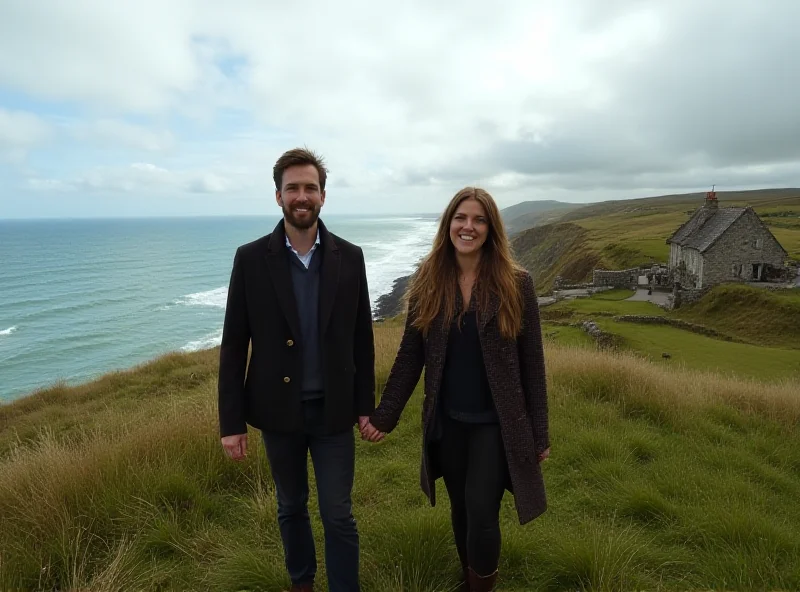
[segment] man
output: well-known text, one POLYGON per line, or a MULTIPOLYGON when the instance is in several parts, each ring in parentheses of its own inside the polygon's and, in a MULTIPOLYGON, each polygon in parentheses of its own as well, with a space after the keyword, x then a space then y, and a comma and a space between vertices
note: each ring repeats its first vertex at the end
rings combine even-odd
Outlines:
POLYGON ((362 249, 330 233, 318 217, 325 200, 326 169, 321 159, 309 150, 295 149, 282 154, 273 168, 277 202, 285 216, 270 234, 238 248, 233 263, 220 354, 218 406, 222 444, 228 456, 237 461, 247 454, 247 424, 261 430, 277 494, 278 519, 292 592, 312 592, 316 569, 316 554, 307 508, 308 494, 307 456, 310 451, 316 478, 320 512, 324 528, 326 566, 330 592, 359 592, 359 537, 351 509, 351 493, 354 477, 355 422, 363 429, 375 405, 374 348, 371 311, 362 249), (253 346, 248 364, 248 348, 253 346))

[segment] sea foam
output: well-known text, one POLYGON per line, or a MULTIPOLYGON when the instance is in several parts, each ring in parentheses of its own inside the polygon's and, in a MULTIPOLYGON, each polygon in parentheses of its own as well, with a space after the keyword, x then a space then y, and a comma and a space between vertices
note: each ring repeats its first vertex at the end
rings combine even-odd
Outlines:
POLYGON ((211 333, 200 339, 191 341, 182 347, 180 351, 188 352, 192 352, 215 347, 221 344, 223 328, 219 328, 219 329, 211 333))
POLYGON ((373 306, 379 297, 391 291, 394 281, 399 278, 410 274, 414 271, 419 261, 430 252, 432 241, 436 231, 437 221, 432 219, 420 219, 414 228, 399 239, 389 242, 378 241, 365 243, 360 245, 364 248, 370 296, 373 306))
POLYGON ((5 336, 13 334, 17 329, 16 325, 11 327, 4 330, 0 331, 0 336, 5 336))
POLYGON ((214 289, 186 295, 174 302, 177 305, 225 308, 227 299, 228 291, 228 287, 222 287, 214 289))

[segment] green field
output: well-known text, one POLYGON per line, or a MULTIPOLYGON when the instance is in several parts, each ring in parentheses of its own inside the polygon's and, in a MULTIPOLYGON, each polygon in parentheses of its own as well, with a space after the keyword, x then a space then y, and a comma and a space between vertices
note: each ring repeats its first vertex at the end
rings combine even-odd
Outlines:
MULTIPOLYGON (((633 354, 601 352, 589 347, 557 345, 548 338, 547 361, 553 454, 543 467, 550 502, 547 514, 524 528, 517 524, 510 495, 506 494, 501 516, 504 536, 499 590, 787 590, 800 588, 800 456, 798 383, 773 384, 686 370, 676 357, 668 368, 633 354)), ((216 350, 191 354, 174 354, 128 372, 113 374, 85 386, 53 388, 0 408, 0 589, 79 590, 279 590, 286 585, 271 482, 258 434, 252 433, 249 459, 239 464, 226 459, 218 442, 216 418, 216 350)), ((365 591, 445 592, 456 584, 457 560, 450 535, 447 497, 439 483, 440 505, 431 509, 419 489, 420 392, 416 392, 397 430, 379 445, 358 442, 354 498, 362 545, 362 584, 365 591)), ((392 324, 375 327, 380 386, 384 383, 403 329, 392 324)), ((576 328, 554 326, 564 340, 581 341, 586 337, 576 328)), ((311 511, 322 558, 322 533, 312 492, 311 511)), ((317 581, 325 589, 323 567, 317 581)))
POLYGON ((590 298, 568 299, 541 309, 546 334, 560 330, 551 336, 554 341, 567 345, 595 345, 592 340, 580 339, 566 329, 582 332, 581 328, 562 325, 589 320, 595 320, 602 330, 620 337, 622 349, 645 356, 654 363, 700 370, 709 370, 765 380, 800 379, 800 290, 771 291, 740 285, 718 286, 697 303, 674 311, 667 311, 651 303, 622 300, 633 291, 615 290, 596 294, 590 298), (676 319, 707 327, 732 338, 728 340, 712 338, 683 329, 668 326, 615 321, 613 317, 623 315, 659 316, 676 319), (670 358, 661 357, 666 352, 670 358))
POLYGON ((784 349, 723 341, 668 326, 648 325, 614 321, 609 319, 599 319, 598 324, 601 329, 623 337, 625 348, 645 355, 648 359, 671 368, 679 367, 720 372, 743 377, 753 377, 765 380, 780 380, 800 377, 800 350, 784 349), (672 356, 668 359, 662 358, 663 352, 672 356))
POLYGON ((585 316, 600 315, 604 316, 634 314, 638 315, 661 316, 665 315, 667 311, 650 302, 634 301, 606 300, 596 296, 592 298, 578 298, 568 301, 562 301, 549 306, 543 314, 545 318, 562 313, 568 313, 585 316))

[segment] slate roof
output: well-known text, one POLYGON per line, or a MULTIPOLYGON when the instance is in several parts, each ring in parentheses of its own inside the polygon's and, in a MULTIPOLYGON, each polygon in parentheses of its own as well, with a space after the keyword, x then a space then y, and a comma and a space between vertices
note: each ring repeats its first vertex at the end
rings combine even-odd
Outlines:
POLYGON ((747 208, 730 207, 726 208, 716 208, 700 207, 689 220, 685 223, 668 239, 666 243, 675 243, 683 247, 697 249, 700 253, 704 252, 737 220, 746 212, 747 208))

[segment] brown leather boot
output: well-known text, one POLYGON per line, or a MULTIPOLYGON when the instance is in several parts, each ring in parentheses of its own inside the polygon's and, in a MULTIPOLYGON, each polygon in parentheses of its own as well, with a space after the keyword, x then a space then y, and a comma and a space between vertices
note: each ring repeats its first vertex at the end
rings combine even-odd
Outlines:
POLYGON ((461 576, 458 581, 459 581, 459 585, 456 592, 469 592, 469 576, 468 574, 469 570, 467 561, 460 556, 459 555, 459 559, 461 568, 461 576))
POLYGON ((314 592, 314 587, 313 583, 309 584, 293 584, 289 592, 314 592))
POLYGON ((487 576, 479 576, 472 568, 468 568, 468 579, 470 592, 491 592, 494 588, 498 573, 496 569, 494 573, 487 576))

